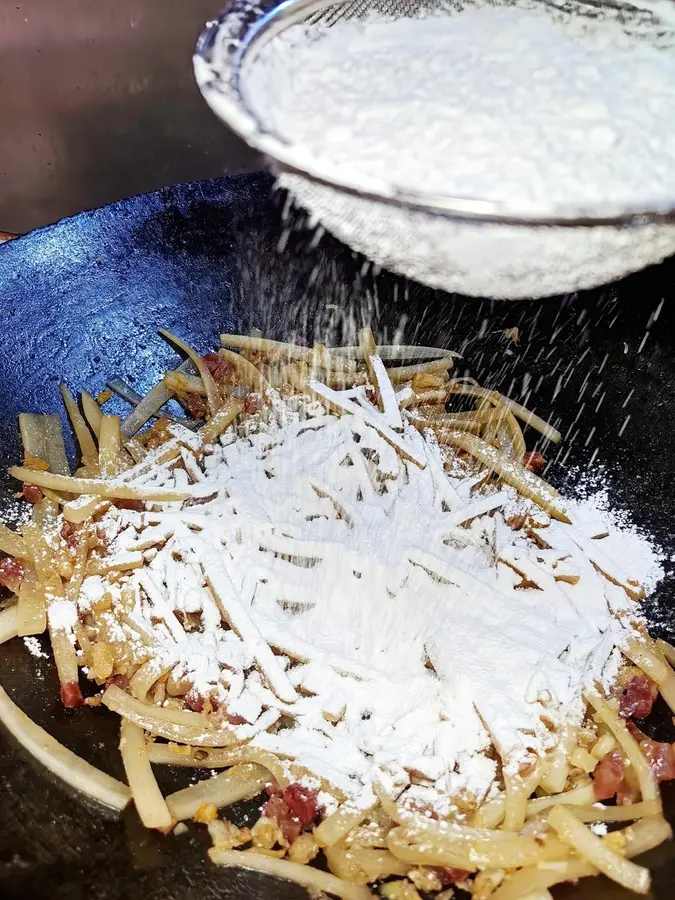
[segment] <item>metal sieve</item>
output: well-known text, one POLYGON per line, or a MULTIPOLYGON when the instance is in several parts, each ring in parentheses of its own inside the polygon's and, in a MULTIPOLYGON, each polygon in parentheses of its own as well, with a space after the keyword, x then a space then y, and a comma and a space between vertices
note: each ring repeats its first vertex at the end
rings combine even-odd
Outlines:
MULTIPOLYGON (((195 73, 201 92, 217 116, 252 146, 267 156, 279 182, 316 222, 375 263, 430 286, 469 295, 513 299, 571 292, 607 283, 658 261, 675 252, 675 198, 665 198, 661 205, 629 208, 608 202, 600 206, 571 205, 542 208, 531 203, 513 204, 411 191, 386 180, 350 172, 347 178, 340 167, 286 140, 258 117, 247 100, 247 77, 266 44, 290 26, 302 22, 330 27, 339 21, 376 16, 391 19, 438 14, 457 15, 475 5, 461 0, 285 0, 281 3, 270 0, 235 0, 203 30, 194 59, 195 73)), ((552 0, 546 4, 553 15, 613 18, 629 35, 659 42, 670 49, 675 46, 675 32, 655 10, 622 3, 597 5, 573 0, 552 0)), ((498 0, 502 5, 523 7, 523 0, 498 0)))

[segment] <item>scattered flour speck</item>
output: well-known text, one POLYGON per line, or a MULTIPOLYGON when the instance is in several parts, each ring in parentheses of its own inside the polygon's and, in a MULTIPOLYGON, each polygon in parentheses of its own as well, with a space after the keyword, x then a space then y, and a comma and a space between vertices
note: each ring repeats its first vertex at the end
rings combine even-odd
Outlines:
POLYGON ((38 659, 48 659, 49 655, 43 650, 39 641, 36 637, 24 637, 24 644, 31 654, 34 657, 38 659))
POLYGON ((608 526, 609 534, 602 538, 602 549, 609 557, 622 564, 643 587, 648 596, 666 575, 664 564, 675 558, 658 545, 655 538, 634 524, 629 513, 613 506, 610 501, 611 478, 605 467, 599 466, 592 472, 573 469, 568 475, 575 488, 571 492, 575 500, 574 523, 589 536, 594 537, 602 533, 602 526, 608 526))

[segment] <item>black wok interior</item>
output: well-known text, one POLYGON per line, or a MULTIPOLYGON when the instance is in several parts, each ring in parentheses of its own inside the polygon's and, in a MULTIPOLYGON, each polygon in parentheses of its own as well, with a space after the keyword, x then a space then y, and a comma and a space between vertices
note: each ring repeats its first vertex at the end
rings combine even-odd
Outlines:
MULTIPOLYGON (((657 537, 669 557, 674 551, 675 494, 672 437, 675 414, 675 264, 671 261, 601 291, 538 302, 490 302, 443 295, 378 272, 330 238, 315 239, 299 214, 285 212, 284 197, 274 194, 270 177, 263 174, 179 186, 76 216, 0 247, 0 304, 4 336, 0 343, 0 498, 10 508, 16 487, 5 475, 5 467, 19 458, 16 418, 19 412, 59 411, 58 384, 62 379, 73 389, 101 390, 109 376, 121 375, 143 393, 177 357, 155 332, 164 326, 205 352, 216 346, 219 331, 258 328, 273 337, 341 337, 350 322, 369 317, 377 334, 389 338, 401 327, 407 340, 462 350, 468 371, 483 382, 520 398, 559 426, 568 439, 562 450, 537 444, 550 462, 548 477, 563 488, 588 466, 604 472, 612 502, 657 537), (519 328, 519 342, 505 340, 504 329, 519 328)), ((206 838, 195 826, 188 835, 164 837, 145 832, 130 809, 120 819, 64 788, 2 733, 0 737, 0 896, 4 898, 191 900, 195 898, 306 898, 302 889, 255 874, 216 869, 205 860, 206 838)), ((120 777, 116 718, 102 710, 65 711, 59 707, 56 679, 50 659, 33 657, 20 641, 11 642, 0 649, 0 682, 28 713, 66 745, 120 777)), ((654 871, 654 898, 672 898, 675 888, 675 851, 669 843, 648 855, 645 861, 654 871)), ((666 578, 648 604, 655 634, 675 637, 674 590, 666 578)), ((560 897, 616 899, 630 895, 600 878, 560 890, 560 897)), ((659 739, 675 740, 670 716, 659 710, 644 728, 659 739)), ((666 810, 675 823, 675 789, 666 784, 666 810)), ((161 772, 164 786, 174 785, 173 774, 161 772)))

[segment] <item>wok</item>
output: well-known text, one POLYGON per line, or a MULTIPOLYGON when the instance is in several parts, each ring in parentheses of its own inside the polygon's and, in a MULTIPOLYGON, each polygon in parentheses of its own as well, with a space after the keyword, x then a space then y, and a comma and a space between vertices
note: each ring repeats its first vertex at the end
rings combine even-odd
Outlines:
MULTIPOLYGON (((4 464, 19 459, 16 418, 20 411, 45 412, 58 410, 57 384, 64 379, 72 389, 101 389, 109 376, 122 375, 141 393, 177 358, 155 332, 165 326, 206 352, 215 345, 219 331, 258 328, 276 337, 333 333, 338 340, 349 310, 358 317, 366 296, 375 331, 388 336, 405 324, 405 338, 461 350, 473 375, 517 398, 529 394, 528 405, 559 423, 567 438, 560 457, 557 448, 541 448, 552 462, 548 477, 564 487, 571 469, 590 466, 606 479, 613 505, 627 510, 672 553, 675 512, 673 429, 675 418, 675 305, 672 300, 675 266, 671 261, 603 290, 539 302, 498 303, 446 296, 374 271, 329 237, 319 240, 273 191, 270 176, 259 174, 178 186, 73 217, 0 246, 0 304, 4 334, 0 346, 0 449, 4 464), (505 339, 504 329, 519 328, 518 343, 505 339)), ((307 898, 302 889, 255 874, 216 869, 205 860, 205 829, 191 829, 189 835, 164 837, 145 832, 130 809, 120 819, 64 788, 3 734, 0 738, 0 896, 5 898, 191 900, 195 898, 307 898)), ((35 658, 19 640, 0 648, 0 682, 29 714, 65 744, 118 777, 122 774, 117 748, 117 719, 103 710, 66 711, 59 707, 56 677, 49 658, 35 658)), ((674 896, 675 851, 669 843, 646 856, 654 875, 654 896, 662 900, 674 896)), ((675 631, 672 588, 667 578, 648 605, 655 633, 672 638, 675 631)), ((590 879, 560 892, 560 896, 617 899, 629 895, 605 881, 590 879)), ((655 714, 647 730, 660 739, 675 739, 668 716, 655 714)), ((2 466, 0 496, 5 506, 15 491, 2 466)), ((675 792, 666 784, 666 811, 675 820, 675 792)), ((160 770, 163 788, 177 788, 179 777, 160 770)), ((238 811, 243 821, 252 810, 245 806, 238 811)))

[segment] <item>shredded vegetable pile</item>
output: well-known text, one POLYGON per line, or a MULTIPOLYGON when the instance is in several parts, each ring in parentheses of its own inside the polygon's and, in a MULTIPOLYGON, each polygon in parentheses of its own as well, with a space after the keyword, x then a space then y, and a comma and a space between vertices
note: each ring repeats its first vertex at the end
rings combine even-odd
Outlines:
MULTIPOLYGON (((458 886, 478 900, 545 898, 551 885, 602 873, 637 893, 649 892, 649 871, 631 859, 670 837, 657 783, 675 777, 674 746, 649 740, 634 722, 649 715, 658 693, 675 712, 675 648, 650 638, 639 613, 642 586, 576 519, 575 507, 540 476, 546 464, 540 449, 527 450, 526 435, 535 434, 539 447, 562 440, 557 430, 518 403, 453 372, 455 353, 434 347, 378 346, 368 327, 353 347, 306 346, 225 333, 220 350, 203 356, 167 331, 161 334, 187 358, 121 418, 104 412, 112 394, 61 394, 79 446, 79 468, 70 472, 59 415, 21 415, 24 463, 10 469, 32 511, 31 520, 14 531, 0 525, 0 581, 12 596, 0 612, 0 641, 48 633, 66 708, 104 705, 121 716, 120 748, 128 783, 119 782, 59 745, 0 690, 0 719, 31 753, 65 781, 118 811, 133 801, 145 826, 167 832, 191 819, 209 828, 214 864, 257 869, 348 900, 420 900, 423 891, 447 900, 458 886), (157 764, 223 771, 164 797, 152 771, 157 764), (234 826, 221 811, 260 794, 261 816, 250 829, 234 826), (172 398, 183 406, 182 418, 164 410, 172 398)), ((111 386, 128 399, 129 388, 117 380, 111 386)))

